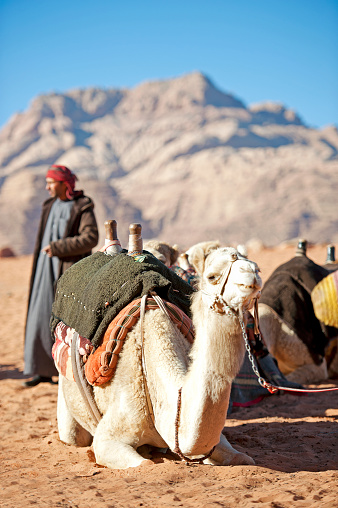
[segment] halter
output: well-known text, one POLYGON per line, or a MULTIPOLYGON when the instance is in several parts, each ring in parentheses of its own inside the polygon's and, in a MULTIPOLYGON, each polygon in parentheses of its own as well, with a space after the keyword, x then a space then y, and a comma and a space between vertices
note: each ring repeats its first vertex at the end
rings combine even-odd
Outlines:
MULTIPOLYGON (((238 312, 231 308, 226 302, 223 297, 224 289, 229 277, 233 262, 237 260, 238 256, 234 252, 233 256, 236 259, 230 260, 231 264, 221 277, 219 284, 221 284, 221 289, 220 293, 213 295, 202 289, 201 293, 212 299, 209 305, 210 309, 219 314, 233 315, 233 316, 238 318, 241 329, 246 351, 253 371, 257 377, 258 383, 272 394, 280 391, 284 391, 300 393, 313 393, 320 392, 337 391, 338 388, 316 389, 301 389, 274 385, 263 378, 259 372, 256 361, 253 356, 251 347, 248 338, 243 318, 243 308, 240 308, 238 312)), ((258 305, 258 299, 257 297, 253 299, 254 301, 254 333, 262 342, 262 340, 259 328, 258 305)))
POLYGON ((228 261, 230 263, 227 269, 224 271, 218 284, 220 285, 220 290, 218 294, 212 294, 208 292, 203 289, 201 291, 202 295, 206 296, 210 299, 209 308, 215 312, 219 314, 226 314, 228 315, 234 312, 224 299, 223 294, 224 290, 229 278, 232 267, 234 262, 238 260, 238 256, 237 253, 232 253, 232 259, 228 261))

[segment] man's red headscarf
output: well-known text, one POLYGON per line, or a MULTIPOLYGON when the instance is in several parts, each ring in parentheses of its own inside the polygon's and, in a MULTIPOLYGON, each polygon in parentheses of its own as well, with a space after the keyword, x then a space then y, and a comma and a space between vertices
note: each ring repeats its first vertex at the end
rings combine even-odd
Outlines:
POLYGON ((65 166, 55 165, 51 165, 47 172, 46 178, 52 178, 56 181, 65 182, 67 188, 66 195, 68 199, 72 200, 75 194, 74 190, 75 186, 75 183, 77 179, 76 175, 65 166))

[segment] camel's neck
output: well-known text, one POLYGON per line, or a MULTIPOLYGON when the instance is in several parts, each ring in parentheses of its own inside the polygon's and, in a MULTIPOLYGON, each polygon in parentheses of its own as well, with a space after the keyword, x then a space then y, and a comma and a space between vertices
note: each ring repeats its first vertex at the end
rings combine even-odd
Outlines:
POLYGON ((223 428, 226 417, 232 381, 238 372, 242 362, 245 348, 239 321, 236 315, 219 315, 204 306, 197 294, 192 307, 194 318, 195 340, 191 353, 191 363, 182 387, 181 421, 190 426, 190 432, 187 427, 187 438, 191 440, 196 444, 192 444, 193 448, 198 444, 199 436, 211 435, 211 427, 215 433, 214 440, 223 428), (196 435, 192 438, 192 432, 196 435), (208 429, 207 433, 203 432, 208 429))
POLYGON ((211 384, 215 384, 215 376, 225 380, 226 383, 231 382, 238 372, 242 362, 245 347, 240 324, 237 314, 231 312, 230 314, 219 314, 208 308, 203 303, 200 294, 196 294, 192 305, 193 321, 195 332, 195 341, 191 353, 192 360, 187 377, 187 382, 190 377, 200 378, 203 372, 203 380, 211 384))

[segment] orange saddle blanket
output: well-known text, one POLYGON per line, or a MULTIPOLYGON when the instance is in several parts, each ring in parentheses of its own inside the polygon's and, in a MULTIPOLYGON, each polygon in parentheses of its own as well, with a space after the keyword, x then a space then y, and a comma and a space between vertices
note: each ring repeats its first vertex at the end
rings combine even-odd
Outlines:
MULTIPOLYGON (((127 334, 136 323, 140 316, 141 300, 140 298, 129 303, 110 323, 104 335, 102 344, 94 351, 91 342, 86 338, 79 336, 78 349, 84 364, 85 373, 88 383, 94 386, 99 386, 111 380, 115 372, 119 356, 127 334)), ((74 329, 69 327, 61 321, 56 327, 54 332, 55 342, 52 349, 53 356, 56 367, 61 374, 68 379, 74 381, 71 360, 71 344, 75 333, 74 329)), ((171 319, 188 341, 192 343, 194 339, 194 333, 191 319, 178 307, 170 302, 164 301, 164 303, 171 319)), ((153 298, 148 298, 146 302, 146 310, 159 308, 157 304, 153 298)))

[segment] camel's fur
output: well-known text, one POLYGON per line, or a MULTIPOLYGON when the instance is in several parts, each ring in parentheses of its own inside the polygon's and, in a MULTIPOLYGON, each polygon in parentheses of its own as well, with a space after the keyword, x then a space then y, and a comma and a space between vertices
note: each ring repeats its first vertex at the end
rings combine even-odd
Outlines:
POLYGON ((149 240, 142 245, 144 249, 152 254, 158 259, 163 262, 166 266, 170 267, 176 262, 179 255, 179 250, 177 245, 172 246, 165 242, 157 240, 149 240))
MULTIPOLYGON (((97 462, 110 468, 126 468, 139 465, 148 461, 136 450, 143 445, 175 450, 175 420, 177 412, 178 391, 182 386, 182 399, 179 430, 179 445, 182 453, 191 457, 205 455, 216 445, 214 452, 205 462, 213 465, 253 464, 253 460, 248 456, 235 450, 228 442, 222 432, 227 413, 231 384, 241 365, 244 353, 244 344, 238 317, 233 314, 217 314, 209 308, 211 298, 198 290, 194 295, 192 305, 193 322, 195 329, 195 340, 192 347, 185 338, 160 310, 146 311, 144 327, 144 359, 146 367, 146 384, 148 388, 154 414, 155 428, 150 415, 145 394, 145 385, 142 373, 140 321, 129 333, 120 356, 113 380, 102 386, 93 388, 95 399, 103 416, 97 427, 93 423, 81 398, 76 383, 59 376, 58 421, 60 439, 68 444, 84 446, 89 445, 93 435, 93 446, 97 462)), ((233 263, 223 294, 225 301, 237 312, 239 308, 247 309, 262 287, 256 264, 240 257, 233 263)), ((202 251, 198 266, 201 271, 200 289, 212 294, 219 294, 220 278, 237 252, 231 248, 222 248, 215 251, 205 258, 202 251)))

